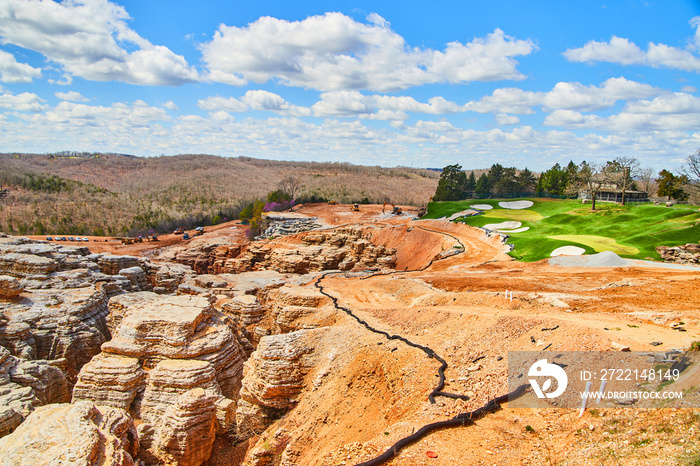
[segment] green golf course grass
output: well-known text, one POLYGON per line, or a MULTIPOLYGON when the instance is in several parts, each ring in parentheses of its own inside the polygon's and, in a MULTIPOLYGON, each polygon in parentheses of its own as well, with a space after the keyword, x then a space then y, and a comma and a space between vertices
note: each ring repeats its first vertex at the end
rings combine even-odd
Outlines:
POLYGON ((487 204, 493 206, 493 210, 485 210, 482 215, 456 220, 477 227, 494 223, 494 219, 520 221, 523 227, 530 227, 527 231, 510 234, 508 242, 515 246, 510 256, 529 262, 548 258, 553 250, 561 246, 571 245, 581 247, 589 254, 610 250, 625 258, 661 260, 655 249, 658 245, 673 246, 700 242, 700 212, 697 207, 688 205, 669 207, 648 204, 623 206, 610 203, 597 203, 596 210, 592 211, 589 204, 583 204, 578 200, 529 199, 535 204, 527 209, 515 210, 501 208, 498 204, 501 200, 476 200, 445 202, 433 202, 428 204, 428 213, 422 218, 431 219, 446 217, 477 204, 487 204))

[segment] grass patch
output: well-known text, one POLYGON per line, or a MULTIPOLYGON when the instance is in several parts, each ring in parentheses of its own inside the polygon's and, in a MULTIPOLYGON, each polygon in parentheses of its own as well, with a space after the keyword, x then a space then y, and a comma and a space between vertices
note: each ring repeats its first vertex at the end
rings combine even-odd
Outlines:
POLYGON ((598 203, 595 211, 591 211, 590 205, 583 205, 577 200, 531 199, 534 203, 530 208, 520 210, 504 209, 498 206, 499 200, 481 200, 429 203, 426 218, 448 217, 454 213, 465 210, 476 204, 487 204, 493 206, 492 210, 483 211, 483 215, 466 218, 460 221, 473 226, 481 227, 497 219, 518 221, 530 230, 509 235, 509 240, 514 246, 511 256, 524 261, 535 261, 548 258, 553 250, 561 246, 574 245, 583 247, 588 254, 610 250, 623 257, 638 259, 661 259, 655 249, 659 245, 674 246, 690 243, 700 243, 700 213, 697 206, 675 206, 671 208, 646 204, 625 206, 609 203, 598 203))

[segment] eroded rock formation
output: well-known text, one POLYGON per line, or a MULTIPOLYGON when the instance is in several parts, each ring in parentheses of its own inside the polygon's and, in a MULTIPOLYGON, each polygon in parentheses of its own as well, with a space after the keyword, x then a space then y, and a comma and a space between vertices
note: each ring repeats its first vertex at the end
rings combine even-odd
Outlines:
POLYGON ((233 321, 215 309, 205 297, 184 295, 163 297, 153 293, 143 292, 114 298, 110 305, 114 311, 111 320, 113 339, 102 345, 102 352, 83 367, 73 392, 73 403, 87 401, 126 410, 141 421, 139 428, 144 457, 149 461, 172 464, 200 464, 209 457, 215 433, 231 430, 235 424, 236 401, 241 384, 243 360, 247 354, 239 341, 243 337, 236 332, 233 321))
POLYGON ((315 231, 298 235, 303 244, 288 243, 281 241, 269 241, 252 243, 236 258, 214 261, 214 268, 218 271, 229 273, 236 273, 255 270, 274 270, 284 273, 306 274, 306 273, 333 269, 350 270, 354 268, 381 267, 391 267, 396 261, 395 250, 374 244, 371 240, 372 228, 362 227, 343 227, 331 230, 315 231))
POLYGON ((256 350, 244 365, 243 374, 243 381, 236 413, 237 429, 240 437, 246 438, 263 431, 286 411, 294 407, 304 385, 304 379, 311 365, 311 356, 314 346, 309 341, 314 331, 302 330, 296 332, 266 336, 261 339, 256 350))
POLYGON ((74 404, 53 404, 37 408, 15 432, 0 439, 0 464, 6 465, 29 466, 40 464, 98 464, 108 466, 132 466, 139 452, 139 447, 136 429, 132 420, 124 410, 102 406, 96 406, 88 401, 74 404))
POLYGON ((683 264, 700 264, 700 244, 689 243, 683 246, 670 247, 666 246, 658 246, 656 250, 664 261, 683 264))

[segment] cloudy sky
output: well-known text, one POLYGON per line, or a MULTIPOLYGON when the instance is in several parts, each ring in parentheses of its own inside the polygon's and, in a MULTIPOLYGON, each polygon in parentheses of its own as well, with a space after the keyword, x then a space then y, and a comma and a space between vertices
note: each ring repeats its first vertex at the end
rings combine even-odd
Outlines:
POLYGON ((533 0, 466 0, 453 2, 336 0, 316 1, 108 0, 0 0, 0 152, 105 151, 147 156, 198 153, 290 160, 340 161, 366 165, 436 167, 459 162, 465 169, 489 167, 493 162, 539 170, 572 160, 604 161, 620 155, 637 157, 644 166, 673 169, 700 146, 700 1, 694 0, 533 0))

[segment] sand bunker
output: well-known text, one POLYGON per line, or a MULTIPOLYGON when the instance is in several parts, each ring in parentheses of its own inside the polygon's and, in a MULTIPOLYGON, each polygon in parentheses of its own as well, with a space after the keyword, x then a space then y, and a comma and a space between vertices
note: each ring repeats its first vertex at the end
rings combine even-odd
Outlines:
POLYGON ((479 212, 473 209, 468 209, 463 211, 452 214, 451 216, 446 219, 449 221, 451 221, 461 217, 477 215, 479 212))
POLYGON ((578 256, 582 255, 585 251, 583 248, 575 246, 564 246, 555 249, 551 254, 550 257, 563 256, 578 256))
POLYGON ((499 206, 506 209, 525 209, 530 207, 535 204, 531 201, 522 200, 522 201, 499 202, 499 206))
POLYGON ((505 221, 505 222, 494 224, 488 224, 483 226, 483 228, 490 230, 513 229, 520 228, 522 225, 522 223, 517 221, 505 221))
POLYGON ((494 208, 490 205, 484 204, 477 204, 469 206, 472 207, 470 208, 481 210, 490 210, 494 208))
POLYGON ((530 227, 522 227, 517 229, 507 230, 499 229, 498 232, 501 233, 509 233, 507 234, 514 233, 518 233, 523 232, 529 230, 530 227))

